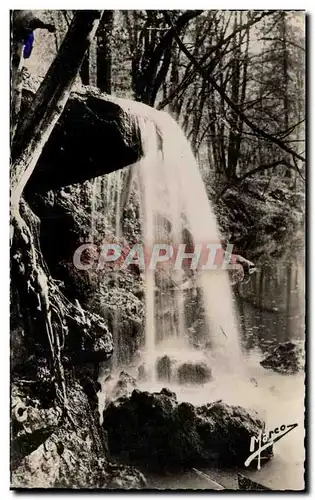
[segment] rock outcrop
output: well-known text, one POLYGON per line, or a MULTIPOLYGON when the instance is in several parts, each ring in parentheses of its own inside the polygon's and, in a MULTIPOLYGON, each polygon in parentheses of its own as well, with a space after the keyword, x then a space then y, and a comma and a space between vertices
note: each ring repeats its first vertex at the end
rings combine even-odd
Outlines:
POLYGON ((124 396, 129 396, 136 387, 137 389, 137 384, 136 380, 125 371, 121 371, 119 375, 116 379, 110 375, 107 378, 104 385, 105 387, 106 398, 105 401, 105 406, 108 406, 109 403, 118 399, 124 396))
MULTIPOLYGON (((132 292, 133 287, 139 289, 140 281, 134 273, 127 273, 117 285, 114 296, 110 294, 107 280, 101 292, 99 285, 104 276, 97 273, 80 273, 73 265, 73 253, 79 245, 85 242, 91 227, 91 186, 87 180, 133 163, 140 157, 141 151, 136 120, 121 105, 89 88, 73 92, 61 117, 47 143, 24 193, 26 199, 21 204, 22 215, 28 223, 34 241, 33 250, 37 258, 34 270, 42 281, 45 295, 40 295, 41 289, 33 289, 30 296, 26 277, 18 291, 17 282, 24 279, 23 248, 16 243, 13 247, 11 291, 11 399, 12 415, 11 438, 11 484, 13 488, 142 488, 146 484, 143 475, 132 467, 109 463, 105 433, 100 425, 97 394, 101 388, 98 382, 99 364, 110 359, 113 351, 112 335, 118 287, 125 300, 120 309, 120 323, 123 329, 128 322, 132 349, 136 349, 141 327, 142 303, 132 292), (29 316, 21 314, 21 303, 29 312, 29 316), (131 291, 126 295, 127 283, 131 291), (105 311, 99 304, 108 306, 105 311), (37 321, 31 321, 36 313, 37 321), (103 147, 110 144, 110 150, 103 147)), ((34 95, 33 88, 25 84, 22 113, 30 106, 34 95)), ((94 235, 100 243, 104 235, 94 235)), ((107 279, 112 280, 111 274, 107 272, 107 279)))
POLYGON ((37 398, 26 389, 27 384, 13 385, 13 389, 11 465, 11 484, 13 488, 122 488, 126 489, 143 488, 146 484, 143 475, 132 467, 109 463, 105 446, 106 438, 99 425, 98 412, 92 409, 88 395, 84 391, 79 383, 75 382, 71 386, 68 395, 68 406, 71 413, 71 422, 63 418, 62 409, 55 405, 48 408, 44 408, 38 391, 37 398))
POLYGON ((282 373, 295 373, 303 368, 303 362, 302 351, 300 347, 296 344, 292 342, 288 341, 288 342, 278 344, 278 345, 271 347, 268 354, 260 363, 264 368, 271 369, 277 372, 282 373))
MULTIPOLYGON (((78 184, 55 190, 51 190, 46 193, 28 193, 28 203, 40 221, 39 228, 39 237, 41 249, 50 272, 61 288, 63 293, 69 300, 74 302, 78 300, 83 309, 94 312, 102 317, 110 330, 115 332, 116 347, 120 350, 120 358, 126 363, 130 362, 132 356, 139 348, 143 339, 143 318, 144 314, 143 281, 141 276, 132 269, 116 270, 106 266, 102 269, 98 269, 98 260, 101 250, 101 245, 105 242, 116 242, 114 232, 115 228, 104 229, 104 219, 110 215, 102 207, 94 212, 92 225, 93 199, 93 187, 91 182, 87 181, 82 185, 78 184), (91 268, 84 270, 78 269, 73 262, 75 252, 83 243, 92 245, 85 251, 82 258, 87 262, 92 261, 91 268)), ((137 238, 139 230, 137 214, 132 209, 136 208, 134 204, 130 202, 126 207, 126 211, 122 215, 122 222, 124 231, 132 241, 137 238)), ((110 197, 110 192, 105 194, 110 197)))
MULTIPOLYGON (((249 411, 239 406, 231 406, 218 401, 198 407, 186 402, 178 403, 176 395, 167 389, 163 389, 160 393, 151 393, 134 390, 130 396, 123 397, 111 403, 104 412, 103 425, 107 432, 109 450, 112 455, 130 463, 139 463, 150 466, 168 467, 181 465, 190 466, 204 465, 229 466, 242 466, 249 455, 250 439, 264 429, 264 423, 256 412, 249 411)), ((272 450, 268 449, 268 456, 272 455, 272 450)))
MULTIPOLYGON (((63 112, 47 142, 39 159, 36 168, 27 185, 27 192, 33 192, 46 191, 81 182, 103 175, 133 164, 140 159, 142 153, 139 129, 136 120, 130 111, 124 107, 126 101, 102 94, 99 90, 91 87, 78 87, 70 96, 63 112)), ((22 114, 26 112, 31 103, 34 96, 34 88, 32 80, 25 79, 23 93, 22 114)))

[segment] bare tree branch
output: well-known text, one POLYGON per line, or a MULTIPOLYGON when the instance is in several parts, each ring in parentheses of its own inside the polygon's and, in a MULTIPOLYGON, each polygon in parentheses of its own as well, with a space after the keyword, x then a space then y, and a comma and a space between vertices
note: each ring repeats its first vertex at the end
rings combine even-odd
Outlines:
POLYGON ((266 132, 262 129, 253 123, 243 112, 227 95, 222 87, 217 83, 213 77, 211 77, 207 70, 201 66, 199 62, 194 58, 178 35, 170 17, 165 12, 166 19, 169 23, 174 28, 175 32, 174 37, 182 51, 184 52, 187 57, 194 65, 199 73, 208 81, 209 81, 214 88, 234 112, 237 113, 247 126, 253 130, 256 134, 263 137, 271 142, 275 144, 283 150, 299 160, 305 163, 305 158, 291 149, 282 141, 266 132))
MULTIPOLYGON (((240 32, 244 30, 247 30, 252 26, 256 24, 260 21, 267 16, 274 15, 274 11, 266 11, 259 14, 261 15, 255 16, 246 23, 241 25, 237 28, 229 35, 225 38, 220 41, 216 46, 212 47, 208 53, 207 57, 212 53, 216 52, 219 50, 226 44, 231 40, 240 32)), ((169 22, 171 21, 168 15, 168 14, 165 15, 169 18, 169 22)))
MULTIPOLYGON (((273 11, 262 12, 260 16, 255 16, 246 23, 240 26, 234 30, 231 34, 224 38, 216 45, 210 48, 207 52, 201 59, 199 63, 200 65, 204 64, 211 54, 216 53, 218 54, 209 62, 207 67, 207 71, 211 72, 215 67, 219 59, 223 55, 218 52, 224 45, 228 46, 229 42, 240 32, 248 29, 259 22, 265 17, 273 14, 273 11)), ((181 82, 176 89, 174 89, 170 96, 158 105, 157 109, 161 110, 171 102, 183 89, 183 87, 188 86, 196 72, 196 68, 188 74, 186 79, 181 82)), ((170 19, 169 18, 166 12, 166 20, 170 19)), ((227 53, 225 49, 225 53, 227 53)))
POLYGON ((172 42, 175 33, 180 30, 189 23, 189 21, 195 18, 200 15, 204 11, 200 10, 187 10, 176 20, 175 25, 170 28, 166 33, 154 50, 150 58, 150 61, 141 79, 141 83, 139 87, 139 93, 143 90, 147 84, 147 82, 151 82, 155 74, 157 68, 163 56, 163 54, 166 49, 172 42))
POLYGON ((261 165, 256 168, 233 180, 226 185, 220 193, 217 198, 218 201, 227 190, 234 186, 238 186, 249 177, 250 177, 260 172, 268 170, 274 168, 278 166, 283 165, 293 170, 297 171, 304 182, 305 182, 305 179, 297 166, 295 157, 294 159, 293 157, 294 165, 290 164, 289 162, 284 159, 277 160, 269 164, 261 165))

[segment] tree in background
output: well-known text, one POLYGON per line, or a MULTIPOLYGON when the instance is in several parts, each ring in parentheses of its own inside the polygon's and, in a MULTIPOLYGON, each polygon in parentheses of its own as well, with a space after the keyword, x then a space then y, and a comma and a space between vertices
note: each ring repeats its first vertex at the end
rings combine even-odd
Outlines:
MULTIPOLYGON (((211 198, 219 200, 237 188, 239 197, 250 194, 252 205, 278 188, 287 197, 287 191, 301 193, 304 189, 305 164, 304 153, 304 84, 305 62, 303 13, 287 11, 177 11, 134 10, 130 11, 105 11, 98 30, 96 40, 91 45, 80 72, 82 83, 100 87, 101 91, 136 100, 171 113, 183 128, 198 161, 211 198)), ((65 30, 65 21, 69 23, 73 15, 73 11, 50 11, 61 20, 57 24, 56 39, 62 40, 65 30)), ((241 201, 237 200, 235 207, 241 206, 241 201)))

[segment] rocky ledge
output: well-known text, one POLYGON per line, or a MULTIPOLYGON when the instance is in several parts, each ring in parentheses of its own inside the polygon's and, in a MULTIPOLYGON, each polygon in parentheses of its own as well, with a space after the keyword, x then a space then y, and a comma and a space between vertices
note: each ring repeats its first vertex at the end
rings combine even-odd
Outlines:
MULTIPOLYGON (((36 192, 59 188, 100 176, 133 164, 141 158, 142 152, 139 129, 135 115, 129 110, 127 101, 102 94, 98 89, 91 87, 77 87, 71 93, 64 110, 47 142, 39 159, 36 168, 27 185, 27 191, 36 192)), ((21 114, 24 115, 32 104, 36 86, 33 78, 26 74, 23 83, 23 90, 21 114)), ((145 105, 139 104, 140 112, 145 105)))

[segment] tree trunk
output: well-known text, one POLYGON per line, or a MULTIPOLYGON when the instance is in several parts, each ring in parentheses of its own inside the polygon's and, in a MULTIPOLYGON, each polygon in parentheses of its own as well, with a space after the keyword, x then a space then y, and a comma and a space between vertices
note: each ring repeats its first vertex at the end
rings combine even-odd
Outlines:
POLYGON ((79 11, 75 16, 59 51, 37 93, 28 115, 21 125, 17 130, 11 153, 12 162, 11 171, 11 206, 18 209, 18 204, 24 188, 35 167, 44 145, 58 120, 63 110, 69 96, 74 81, 80 68, 85 53, 95 32, 100 15, 100 11, 79 11))
POLYGON ((90 84, 90 70, 89 72, 90 60, 89 53, 90 51, 88 50, 85 56, 81 66, 80 73, 81 80, 83 85, 87 85, 86 86, 90 84))
MULTIPOLYGON (((286 12, 282 12, 281 17, 281 24, 282 48, 282 58, 283 80, 283 120, 284 130, 289 130, 289 103, 288 84, 289 80, 288 69, 289 63, 288 59, 287 38, 287 29, 286 22, 287 24, 286 12)), ((286 178, 292 178, 292 173, 291 169, 286 169, 285 174, 286 178)))
POLYGON ((101 91, 111 95, 111 72, 112 60, 111 47, 113 23, 113 10, 104 11, 97 33, 97 86, 101 91))

